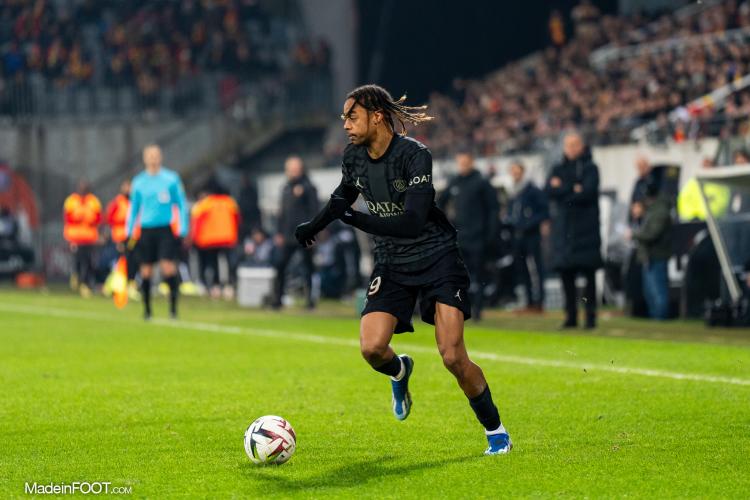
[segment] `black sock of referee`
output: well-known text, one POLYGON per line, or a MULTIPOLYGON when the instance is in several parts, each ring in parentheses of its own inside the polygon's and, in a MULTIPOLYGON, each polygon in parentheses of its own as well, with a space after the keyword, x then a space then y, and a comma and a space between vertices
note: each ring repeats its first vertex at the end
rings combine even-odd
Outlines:
POLYGON ((481 394, 473 398, 469 398, 469 402, 471 407, 475 413, 478 420, 484 427, 487 433, 496 433, 505 432, 501 422, 498 410, 493 401, 489 387, 487 385, 481 394))
POLYGON ((401 374, 402 368, 402 362, 400 358, 395 354, 394 357, 389 361, 377 367, 372 367, 377 371, 386 375, 393 377, 397 377, 401 374))
POLYGON ((178 277, 176 275, 168 277, 166 281, 169 287, 170 313, 173 316, 177 314, 177 303, 179 291, 179 284, 178 277))
POLYGON ((146 315, 151 316, 151 278, 141 278, 141 287, 142 297, 144 305, 144 310, 146 315))

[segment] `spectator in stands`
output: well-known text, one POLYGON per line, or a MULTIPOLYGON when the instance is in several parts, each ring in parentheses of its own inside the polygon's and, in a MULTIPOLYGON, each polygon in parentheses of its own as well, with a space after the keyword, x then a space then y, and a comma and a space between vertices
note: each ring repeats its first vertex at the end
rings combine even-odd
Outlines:
POLYGON ((517 272, 524 286, 526 294, 527 312, 532 313, 542 313, 544 304, 545 292, 544 288, 545 270, 542 257, 540 225, 549 218, 548 204, 546 196, 542 190, 525 178, 525 167, 519 160, 510 165, 510 173, 513 180, 513 186, 507 212, 508 223, 512 226, 514 237, 514 260, 517 272))
POLYGON ((272 305, 276 310, 282 306, 282 300, 285 290, 287 268, 293 256, 298 253, 302 253, 302 270, 304 277, 307 306, 310 310, 315 307, 312 292, 312 277, 314 270, 312 249, 300 247, 294 236, 296 227, 309 219, 310 214, 317 213, 319 206, 317 190, 307 177, 302 159, 297 156, 290 156, 285 163, 285 170, 287 182, 282 189, 277 231, 274 240, 279 256, 276 268, 277 273, 275 287, 275 295, 272 305))
POLYGON ((473 156, 469 153, 463 152, 456 155, 457 175, 450 182, 439 198, 437 204, 449 214, 458 231, 458 243, 471 278, 471 288, 472 318, 476 321, 480 321, 483 303, 483 291, 487 281, 485 267, 497 236, 499 207, 495 191, 487 180, 475 169, 473 156))
POLYGON ((667 268, 667 264, 672 252, 670 236, 671 220, 671 205, 667 197, 660 194, 660 183, 656 172, 652 172, 647 179, 644 190, 642 223, 631 235, 636 242, 638 257, 642 267, 643 292, 648 306, 649 316, 654 319, 663 320, 668 319, 669 309, 669 286, 667 268))
POLYGON ((98 198, 91 193, 89 183, 85 180, 80 180, 76 191, 66 198, 64 205, 64 236, 74 256, 74 273, 71 277, 71 286, 79 291, 84 298, 89 297, 95 284, 94 261, 94 252, 99 240, 98 227, 102 220, 102 207, 98 198))
POLYGON ((599 174, 597 165, 593 162, 590 152, 579 133, 570 131, 563 138, 563 160, 553 168, 546 183, 546 191, 550 201, 552 261, 553 268, 559 272, 562 280, 565 303, 566 319, 561 328, 575 328, 578 324, 578 310, 576 280, 578 275, 584 275, 586 282, 583 299, 586 313, 585 328, 590 329, 596 328, 596 294, 595 271, 602 266, 599 208, 599 174))

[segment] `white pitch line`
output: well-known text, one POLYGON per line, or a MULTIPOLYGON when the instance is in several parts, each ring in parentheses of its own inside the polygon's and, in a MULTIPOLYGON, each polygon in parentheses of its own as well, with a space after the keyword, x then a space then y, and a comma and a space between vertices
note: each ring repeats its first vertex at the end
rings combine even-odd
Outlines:
MULTIPOLYGON (((599 371, 629 375, 635 375, 676 380, 683 380, 745 386, 750 386, 750 379, 705 374, 685 373, 635 367, 577 363, 568 361, 507 355, 471 350, 472 358, 513 364, 592 371, 599 371)), ((350 347, 359 347, 359 342, 355 340, 286 331, 222 325, 200 322, 154 319, 151 323, 164 327, 225 334, 252 336, 299 341, 327 345, 334 345, 350 347)), ((12 313, 40 316, 80 319, 91 319, 101 321, 135 324, 133 320, 122 319, 115 316, 89 312, 54 308, 44 308, 19 304, 7 304, 0 304, 0 310, 12 313)), ((437 348, 398 342, 399 348, 413 352, 428 353, 435 353, 437 348)))

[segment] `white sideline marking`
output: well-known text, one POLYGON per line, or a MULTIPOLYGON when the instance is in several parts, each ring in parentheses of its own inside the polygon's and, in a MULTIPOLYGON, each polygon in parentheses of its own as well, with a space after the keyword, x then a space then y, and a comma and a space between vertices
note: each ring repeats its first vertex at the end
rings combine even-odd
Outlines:
MULTIPOLYGON (((703 374, 673 372, 655 369, 595 364, 585 364, 566 361, 497 354, 489 352, 470 351, 473 358, 505 363, 582 370, 596 370, 613 373, 661 378, 726 384, 744 386, 750 386, 750 379, 703 374)), ((350 347, 359 347, 359 342, 354 340, 310 334, 264 329, 212 324, 203 322, 179 321, 155 319, 151 322, 160 326, 181 329, 237 335, 243 335, 300 341, 328 345, 336 345, 350 347)), ((136 323, 135 321, 118 318, 112 315, 54 308, 43 308, 18 304, 0 304, 0 311, 41 316, 109 321, 119 323, 136 323)), ((412 352, 435 353, 437 348, 410 344, 398 343, 399 347, 412 352)))

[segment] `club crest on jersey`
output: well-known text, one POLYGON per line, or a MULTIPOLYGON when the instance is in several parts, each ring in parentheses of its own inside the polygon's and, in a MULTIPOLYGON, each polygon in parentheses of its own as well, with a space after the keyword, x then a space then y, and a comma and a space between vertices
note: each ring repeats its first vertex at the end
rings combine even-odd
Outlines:
POLYGON ((431 182, 431 175, 427 174, 420 176, 416 176, 411 179, 410 180, 408 184, 410 186, 419 185, 417 184, 427 183, 431 182))
POLYGON ((397 192, 402 192, 406 191, 407 187, 407 186, 406 182, 402 179, 397 179, 393 181, 393 185, 397 192))
POLYGON ((404 207, 403 203, 398 203, 389 201, 381 202, 365 201, 366 204, 370 213, 383 217, 388 217, 403 214, 404 212, 404 207))

